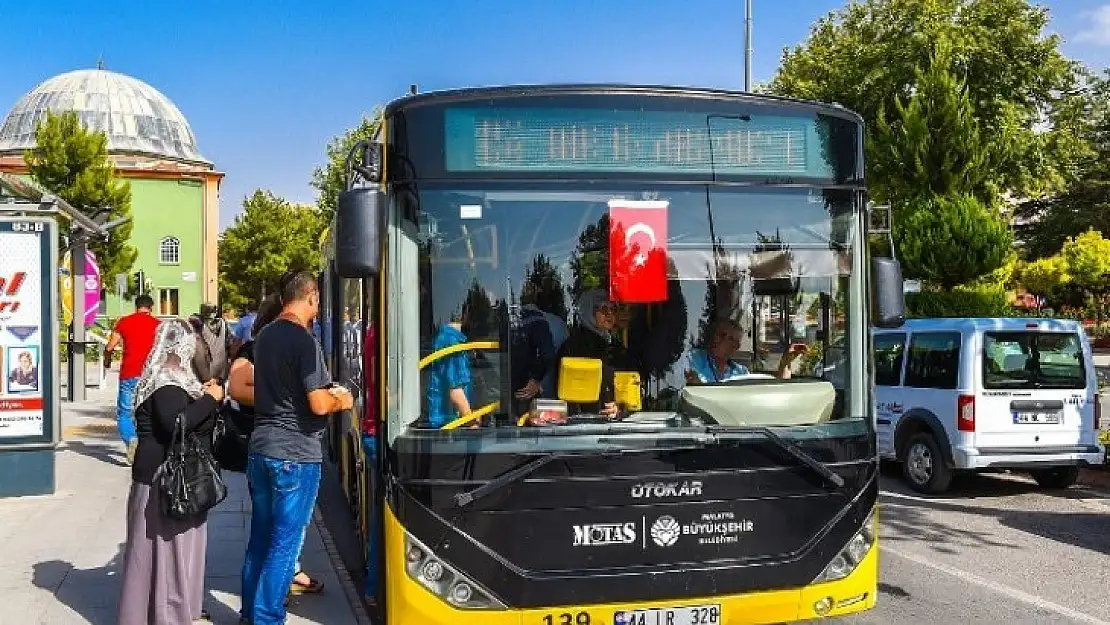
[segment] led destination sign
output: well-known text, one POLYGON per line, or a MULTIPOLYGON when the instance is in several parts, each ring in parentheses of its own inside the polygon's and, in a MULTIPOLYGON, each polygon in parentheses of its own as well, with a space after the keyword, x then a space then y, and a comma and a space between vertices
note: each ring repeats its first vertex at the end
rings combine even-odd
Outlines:
POLYGON ((457 172, 532 172, 549 171, 671 173, 830 178, 834 175, 824 137, 833 119, 813 116, 765 115, 726 117, 701 113, 628 110, 547 108, 452 108, 445 111, 446 170, 457 172))

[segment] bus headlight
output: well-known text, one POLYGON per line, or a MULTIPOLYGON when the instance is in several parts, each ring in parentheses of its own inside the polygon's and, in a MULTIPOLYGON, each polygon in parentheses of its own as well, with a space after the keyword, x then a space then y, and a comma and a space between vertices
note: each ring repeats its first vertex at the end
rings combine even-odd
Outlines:
POLYGON ((820 583, 834 581, 845 578, 854 571, 870 551, 874 545, 877 532, 877 521, 876 508, 872 510, 861 528, 829 563, 813 583, 820 583))
POLYGON ((438 558, 424 545, 405 532, 405 566, 409 577, 452 606, 462 609, 505 609, 504 605, 472 580, 438 558))

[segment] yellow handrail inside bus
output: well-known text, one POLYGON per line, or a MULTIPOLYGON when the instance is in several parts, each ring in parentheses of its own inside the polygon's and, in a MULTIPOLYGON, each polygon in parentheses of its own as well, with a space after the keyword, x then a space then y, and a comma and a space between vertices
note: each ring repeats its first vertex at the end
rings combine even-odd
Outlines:
POLYGON ((440 429, 445 430, 449 430, 457 428, 470 422, 475 421, 483 417, 499 407, 499 402, 494 402, 471 412, 459 418, 444 425, 440 429))
POLYGON ((476 341, 449 346, 436 351, 420 360, 418 367, 422 370, 428 365, 437 360, 446 356, 463 351, 478 349, 499 349, 499 343, 495 341, 476 341))

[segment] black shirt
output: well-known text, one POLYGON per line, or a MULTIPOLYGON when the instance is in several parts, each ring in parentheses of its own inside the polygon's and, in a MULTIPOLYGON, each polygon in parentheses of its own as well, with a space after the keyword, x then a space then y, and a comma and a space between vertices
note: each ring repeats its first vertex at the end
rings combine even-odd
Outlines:
POLYGON ((286 319, 278 319, 265 327, 257 337, 253 348, 255 359, 255 427, 250 439, 250 452, 276 459, 297 462, 322 462, 322 433, 328 422, 328 418, 314 415, 308 405, 307 393, 332 385, 319 344, 306 328, 286 319))
POLYGON ((187 432, 196 433, 203 444, 211 451, 211 434, 215 426, 219 404, 207 393, 194 401, 185 390, 176 386, 163 386, 136 408, 135 415, 138 443, 132 470, 132 480, 144 484, 152 484, 155 473, 166 458, 168 448, 171 442, 178 414, 184 411, 187 432))
POLYGON ((512 389, 514 393, 524 387, 529 380, 543 381, 554 361, 555 351, 551 334, 546 317, 539 310, 523 309, 520 326, 514 330, 510 351, 512 365, 510 374, 512 389))

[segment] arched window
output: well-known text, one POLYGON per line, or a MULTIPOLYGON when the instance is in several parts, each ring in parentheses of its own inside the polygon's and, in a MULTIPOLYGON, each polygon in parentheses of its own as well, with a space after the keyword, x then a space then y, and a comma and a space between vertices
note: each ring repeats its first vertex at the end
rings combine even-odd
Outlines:
POLYGON ((180 261, 180 241, 175 237, 164 237, 160 243, 160 264, 178 265, 180 261))

